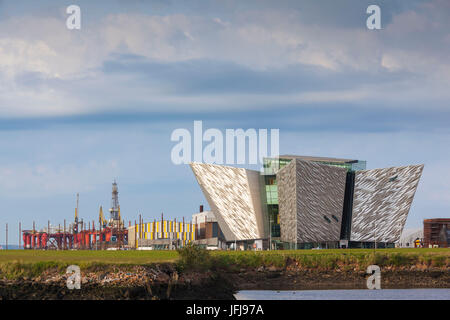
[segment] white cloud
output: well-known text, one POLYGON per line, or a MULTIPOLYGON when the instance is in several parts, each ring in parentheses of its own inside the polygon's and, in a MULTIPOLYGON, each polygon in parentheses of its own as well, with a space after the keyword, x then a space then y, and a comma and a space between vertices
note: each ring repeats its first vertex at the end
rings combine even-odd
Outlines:
POLYGON ((238 97, 204 94, 199 93, 195 96, 184 96, 169 91, 159 82, 137 84, 139 77, 103 74, 100 67, 118 52, 142 56, 151 61, 171 63, 196 59, 231 62, 254 70, 269 71, 296 64, 316 66, 341 75, 344 82, 356 72, 374 76, 387 70, 398 73, 407 72, 414 75, 393 90, 387 89, 384 83, 359 86, 334 92, 322 92, 318 90, 286 96, 282 94, 269 96, 244 94, 242 103, 249 106, 266 105, 261 100, 280 104, 292 97, 291 103, 325 101, 363 101, 369 98, 380 98, 380 91, 384 100, 417 102, 410 96, 411 92, 425 100, 430 97, 447 97, 449 93, 446 87, 450 82, 449 49, 439 52, 439 47, 450 36, 442 32, 433 32, 449 26, 447 20, 435 18, 439 13, 437 8, 424 6, 422 11, 407 11, 393 17, 392 22, 379 32, 372 32, 363 28, 344 28, 328 25, 305 23, 297 11, 275 10, 259 10, 238 12, 225 18, 179 14, 160 16, 137 13, 111 14, 102 17, 98 23, 87 25, 80 31, 68 31, 62 19, 36 16, 13 17, 0 22, 0 82, 4 84, 0 90, 0 117, 55 116, 103 112, 113 109, 144 111, 157 111, 163 106, 165 110, 174 112, 188 108, 199 111, 209 107, 218 110, 234 109, 230 102, 242 108, 238 97), (38 73, 41 78, 36 85, 25 85, 18 80, 30 73, 38 73), (426 40, 428 46, 419 46, 420 39, 426 40))
POLYGON ((73 194, 78 191, 82 191, 87 192, 95 190, 97 185, 102 184, 106 181, 110 181, 112 176, 117 176, 119 168, 117 162, 112 160, 102 162, 94 161, 81 165, 77 165, 70 163, 60 163, 56 165, 32 162, 17 163, 4 165, 0 166, 0 192, 6 197, 32 198, 46 196, 55 196, 67 194, 73 194))
POLYGON ((63 20, 49 17, 40 17, 24 16, 22 17, 14 17, 4 20, 0 24, 0 71, 7 75, 19 75, 24 72, 40 72, 44 77, 57 78, 74 78, 86 72, 91 68, 96 67, 101 60, 101 54, 93 58, 91 51, 102 51, 101 43, 96 43, 96 38, 88 35, 79 35, 66 29, 63 20))

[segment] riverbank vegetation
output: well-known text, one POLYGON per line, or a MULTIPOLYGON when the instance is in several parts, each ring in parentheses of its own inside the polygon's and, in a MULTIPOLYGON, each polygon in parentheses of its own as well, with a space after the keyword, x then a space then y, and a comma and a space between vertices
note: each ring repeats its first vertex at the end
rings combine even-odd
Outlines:
POLYGON ((127 269, 137 265, 148 266, 159 264, 173 264, 180 273, 187 271, 194 271, 199 272, 221 270, 229 272, 239 272, 243 270, 258 269, 286 270, 359 271, 365 270, 370 264, 376 264, 382 268, 395 269, 404 269, 413 268, 419 270, 434 268, 450 270, 450 249, 377 249, 376 251, 367 249, 291 250, 273 251, 207 251, 195 246, 188 246, 177 251, 52 251, 28 250, 5 250, 0 252, 0 278, 6 278, 11 279, 23 277, 35 277, 50 269, 63 273, 67 267, 72 264, 80 265, 82 272, 91 272, 102 271, 113 268, 127 269))
POLYGON ((256 268, 261 266, 283 268, 294 266, 301 269, 311 269, 332 270, 336 269, 349 270, 364 270, 370 265, 375 264, 381 267, 409 267, 413 266, 432 267, 450 267, 450 249, 379 249, 375 250, 363 249, 333 249, 329 250, 297 250, 275 251, 253 252, 246 251, 240 252, 215 252, 214 257, 216 264, 223 266, 252 267, 256 268))

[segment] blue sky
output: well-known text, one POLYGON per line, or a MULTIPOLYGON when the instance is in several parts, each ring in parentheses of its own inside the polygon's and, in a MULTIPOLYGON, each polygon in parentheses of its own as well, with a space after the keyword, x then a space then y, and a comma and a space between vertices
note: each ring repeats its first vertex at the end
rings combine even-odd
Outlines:
MULTIPOLYGON (((4 224, 9 222, 10 230, 16 230, 19 221, 29 229, 34 219, 39 227, 46 225, 48 220, 56 224, 73 218, 76 192, 80 192, 80 215, 87 220, 97 220, 99 205, 109 208, 112 179, 117 178, 122 213, 126 220, 135 220, 139 212, 148 220, 163 213, 170 218, 190 217, 205 200, 188 166, 176 166, 170 161, 171 133, 176 128, 192 129, 194 120, 202 120, 204 128, 280 128, 280 153, 365 159, 369 168, 424 163, 425 168, 407 223, 407 228, 421 227, 423 218, 448 217, 450 209, 450 89, 450 4, 444 0, 416 1, 161 1, 14 1, 0 0, 0 242, 4 243, 4 224), (366 9, 370 3, 381 6, 382 30, 371 31, 365 27, 366 9), (67 30, 65 7, 75 3, 81 7, 82 30, 67 30)), ((17 232, 10 231, 10 243, 17 243, 17 232)))

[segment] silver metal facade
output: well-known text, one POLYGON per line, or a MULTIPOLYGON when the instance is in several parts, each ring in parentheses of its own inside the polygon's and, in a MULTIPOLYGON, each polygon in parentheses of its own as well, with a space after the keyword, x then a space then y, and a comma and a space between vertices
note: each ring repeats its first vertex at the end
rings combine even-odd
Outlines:
POLYGON ((297 191, 296 165, 294 160, 278 171, 276 175, 278 194, 278 201, 280 228, 280 237, 282 241, 292 243, 297 243, 298 215, 297 194, 296 189, 297 191))
POLYGON ((281 240, 285 242, 298 243, 311 242, 339 241, 341 228, 347 169, 295 159, 277 173, 281 240))
POLYGON ((374 241, 381 242, 395 242, 399 240, 410 209, 417 186, 423 170, 423 165, 412 165, 408 166, 358 171, 355 174, 355 180, 350 240, 355 241, 370 242, 374 241))
POLYGON ((203 192, 209 204, 217 219, 226 241, 259 239, 268 238, 264 231, 264 217, 263 213, 260 184, 260 173, 256 171, 220 165, 216 165, 199 163, 191 163, 190 165, 203 192))

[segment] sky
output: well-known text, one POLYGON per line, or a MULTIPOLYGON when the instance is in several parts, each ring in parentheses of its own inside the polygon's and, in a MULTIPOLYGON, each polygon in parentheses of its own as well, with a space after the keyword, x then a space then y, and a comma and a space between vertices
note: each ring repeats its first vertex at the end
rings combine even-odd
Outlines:
POLYGON ((83 1, 24 1, 0 0, 0 243, 5 242, 4 224, 9 223, 9 243, 18 243, 18 222, 25 228, 32 228, 32 220, 39 227, 73 220, 76 194, 80 194, 80 217, 97 221, 99 206, 109 208, 111 201, 111 183, 117 179, 122 216, 127 220, 136 220, 140 212, 146 221, 160 217, 189 219, 206 201, 188 165, 174 165, 170 156, 175 143, 170 140, 171 133, 178 128, 193 130, 193 120, 202 120, 204 128, 280 129, 280 153, 348 158, 366 160, 368 169, 411 164, 426 164, 405 228, 421 228, 424 218, 450 217, 450 3, 445 0, 415 1, 334 0, 310 1, 227 0, 83 1), (380 5, 382 30, 370 30, 366 28, 367 6, 380 5), (81 9, 81 30, 68 30, 66 7, 76 3, 81 9))

